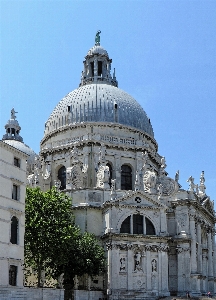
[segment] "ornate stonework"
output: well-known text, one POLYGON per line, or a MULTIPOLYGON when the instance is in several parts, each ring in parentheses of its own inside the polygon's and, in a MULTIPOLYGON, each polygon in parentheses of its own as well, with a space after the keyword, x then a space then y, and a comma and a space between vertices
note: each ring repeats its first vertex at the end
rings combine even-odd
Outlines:
MULTIPOLYGON (((35 167, 36 172, 29 173, 28 184, 32 186, 39 184, 45 190, 54 185, 71 196, 76 221, 82 230, 94 233, 107 250, 107 271, 101 278, 100 289, 107 290, 107 300, 113 300, 119 297, 134 299, 138 298, 155 299, 159 297, 169 296, 170 292, 179 296, 184 295, 189 289, 192 295, 197 296, 210 290, 213 294, 215 289, 210 280, 216 273, 216 267, 213 262, 214 240, 212 234, 215 222, 215 215, 212 202, 206 192, 204 172, 201 173, 199 187, 191 175, 188 180, 189 191, 182 189, 179 183, 179 171, 174 174, 174 178, 168 177, 165 157, 159 154, 151 123, 145 112, 131 96, 119 89, 115 74, 111 75, 111 61, 106 50, 100 46, 97 39, 97 45, 90 49, 85 58, 80 87, 67 95, 56 107, 46 123, 45 135, 41 142, 40 166, 35 167), (59 187, 60 182, 65 184, 66 188, 59 187), (194 274, 200 279, 195 283, 194 274), (208 253, 205 249, 210 249, 208 253)), ((92 288, 92 282, 89 282, 89 289, 92 288)))

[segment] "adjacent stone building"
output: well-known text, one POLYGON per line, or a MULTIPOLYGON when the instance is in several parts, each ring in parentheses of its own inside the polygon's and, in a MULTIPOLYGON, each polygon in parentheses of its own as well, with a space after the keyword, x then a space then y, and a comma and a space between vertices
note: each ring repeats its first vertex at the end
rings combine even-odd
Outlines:
POLYGON ((1 141, 0 142, 0 271, 0 286, 16 286, 20 287, 23 286, 23 273, 24 251, 24 233, 25 219, 24 215, 25 209, 26 173, 26 161, 28 156, 24 153, 13 147, 1 141))
POLYGON ((25 208, 26 180, 27 178, 35 187, 38 183, 37 176, 38 157, 31 148, 24 144, 20 132, 21 128, 16 118, 16 111, 12 109, 10 118, 5 126, 6 132, 0 143, 0 300, 16 300, 20 299, 25 300, 43 299, 52 300, 56 299, 60 300, 64 300, 64 291, 61 289, 39 289, 24 287, 23 265, 24 261, 24 243, 25 221, 25 208), (30 179, 34 177, 34 182, 30 179))

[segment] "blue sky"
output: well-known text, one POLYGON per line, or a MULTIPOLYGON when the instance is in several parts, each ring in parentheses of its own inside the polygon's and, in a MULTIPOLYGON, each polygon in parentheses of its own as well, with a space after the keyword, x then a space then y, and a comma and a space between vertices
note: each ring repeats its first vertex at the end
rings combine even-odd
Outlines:
POLYGON ((166 157, 168 175, 174 177, 176 171, 180 169, 180 183, 184 188, 188 188, 187 180, 191 174, 198 184, 201 171, 205 171, 207 193, 216 201, 216 117, 216 10, 216 1, 202 0, 159 0, 121 1, 116 0, 84 1, 47 1, 20 1, 0 0, 0 137, 5 133, 4 126, 9 118, 12 106, 18 111, 17 118, 22 128, 21 133, 25 143, 38 152, 44 129, 44 124, 57 103, 69 92, 78 87, 83 64, 84 57, 93 45, 96 31, 101 30, 101 45, 106 49, 113 60, 112 67, 116 69, 116 76, 120 87, 134 97, 143 107, 152 122, 156 140, 159 145, 159 154, 166 157))

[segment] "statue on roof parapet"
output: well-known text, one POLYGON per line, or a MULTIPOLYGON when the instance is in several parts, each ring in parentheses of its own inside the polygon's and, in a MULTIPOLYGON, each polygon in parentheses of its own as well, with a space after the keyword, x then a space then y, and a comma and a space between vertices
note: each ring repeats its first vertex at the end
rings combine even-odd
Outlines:
POLYGON ((12 108, 11 113, 11 119, 15 120, 16 119, 16 115, 14 115, 18 112, 15 112, 14 108, 12 108))
POLYGON ((101 46, 100 45, 100 35, 101 31, 99 30, 98 30, 95 37, 95 45, 101 46))

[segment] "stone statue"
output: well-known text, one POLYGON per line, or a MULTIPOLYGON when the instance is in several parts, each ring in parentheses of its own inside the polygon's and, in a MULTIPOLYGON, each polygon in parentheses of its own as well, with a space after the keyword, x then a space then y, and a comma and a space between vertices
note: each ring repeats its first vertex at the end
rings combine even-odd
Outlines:
POLYGON ((75 275, 74 279, 73 277, 74 285, 74 289, 77 290, 79 286, 79 281, 77 275, 75 275))
POLYGON ((110 188, 109 184, 109 180, 110 174, 109 167, 107 166, 105 166, 101 164, 98 169, 97 174, 97 180, 96 187, 98 187, 108 189, 110 188))
POLYGON ((116 189, 116 179, 111 179, 111 191, 115 191, 116 189))
POLYGON ((179 170, 178 170, 175 175, 175 181, 178 182, 179 180, 179 170))
POLYGON ((141 265, 141 253, 140 252, 136 252, 136 254, 134 256, 135 262, 135 266, 134 271, 141 271, 142 270, 141 265))
POLYGON ((200 184, 199 189, 201 194, 205 194, 206 187, 204 183, 205 183, 204 171, 202 171, 200 177, 200 184))
POLYGON ((67 189, 76 188, 81 188, 83 185, 83 181, 84 173, 82 172, 80 163, 78 161, 78 163, 73 165, 73 166, 66 169, 66 187, 67 189))
POLYGON ((12 108, 11 113, 11 119, 14 120, 16 119, 16 115, 14 115, 18 112, 15 112, 14 108, 12 108))
POLYGON ((40 283, 40 287, 43 287, 46 281, 45 270, 41 270, 41 274, 40 283))
POLYGON ((189 181, 189 191, 193 192, 195 187, 197 186, 194 184, 194 178, 191 176, 190 176, 187 181, 188 183, 189 181))
POLYGON ((78 160, 78 150, 76 146, 74 146, 74 147, 71 151, 71 155, 73 162, 79 161, 78 160))
POLYGON ((102 162, 106 162, 105 161, 106 148, 104 144, 102 143, 99 149, 99 162, 104 163, 102 162))
POLYGON ((161 160, 161 168, 165 169, 167 165, 166 164, 165 157, 162 157, 161 160))
POLYGON ((126 265, 125 261, 126 261, 125 257, 121 257, 123 258, 120 258, 120 271, 126 271, 126 265))
POLYGON ((99 45, 100 47, 100 35, 101 31, 99 30, 98 30, 95 37, 95 45, 99 45))
POLYGON ((58 278, 58 285, 60 289, 63 289, 64 273, 63 274, 62 272, 58 278))
POLYGON ((144 175, 143 179, 144 187, 144 191, 152 194, 156 193, 156 183, 157 177, 154 171, 151 171, 147 170, 144 175))
POLYGON ((136 171, 135 186, 135 190, 139 190, 140 188, 140 175, 138 170, 136 171))
POLYGON ((43 176, 45 180, 49 179, 51 174, 51 168, 49 163, 46 163, 45 166, 45 172, 43 176))
POLYGON ((153 258, 151 265, 152 263, 152 272, 157 272, 157 261, 154 259, 153 258))
POLYGON ((61 185, 61 181, 58 179, 56 180, 54 180, 54 185, 58 191, 59 190, 60 190, 61 185))

